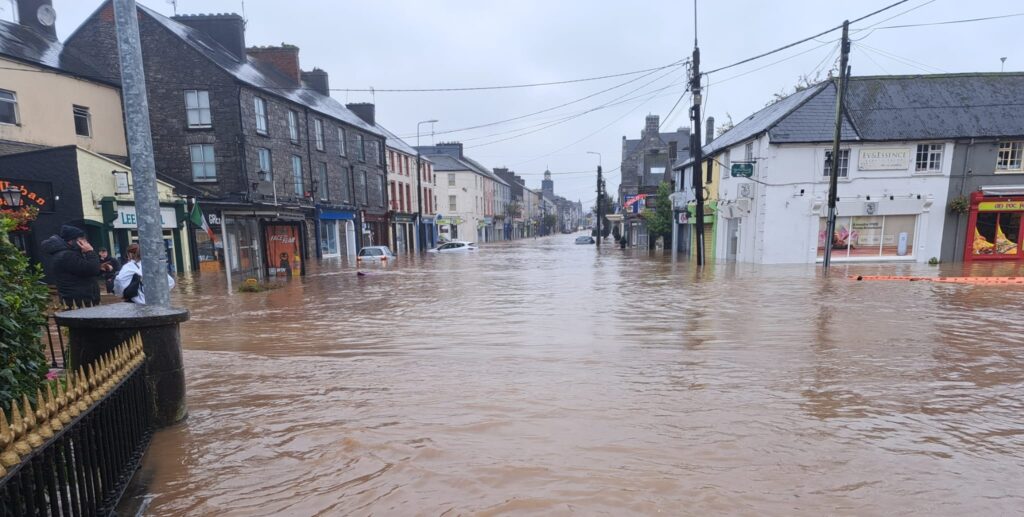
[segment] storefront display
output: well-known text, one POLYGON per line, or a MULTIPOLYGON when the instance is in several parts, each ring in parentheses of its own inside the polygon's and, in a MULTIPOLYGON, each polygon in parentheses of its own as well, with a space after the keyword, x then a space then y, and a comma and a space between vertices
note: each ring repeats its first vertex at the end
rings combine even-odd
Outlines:
MULTIPOLYGON (((832 260, 853 259, 914 259, 915 233, 918 215, 887 215, 880 216, 837 217, 834 232, 832 236, 832 260)), ((817 257, 824 257, 827 218, 820 218, 819 225, 817 257)))
POLYGON ((300 231, 297 224, 267 224, 265 228, 266 238, 266 256, 267 272, 270 277, 285 277, 299 276, 302 271, 301 246, 300 231))
POLYGON ((967 245, 964 256, 966 261, 977 260, 1021 260, 1024 256, 1020 249, 1022 233, 1021 219, 1024 214, 1024 196, 997 197, 993 196, 986 197, 982 192, 975 192, 971 197, 967 245))

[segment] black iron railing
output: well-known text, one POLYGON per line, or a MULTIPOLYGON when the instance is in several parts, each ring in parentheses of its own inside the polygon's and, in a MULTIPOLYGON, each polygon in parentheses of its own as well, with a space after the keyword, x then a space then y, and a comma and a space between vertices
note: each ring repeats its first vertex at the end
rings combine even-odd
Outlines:
POLYGON ((66 367, 67 354, 65 348, 63 328, 57 322, 54 316, 50 315, 47 319, 47 323, 42 329, 42 342, 45 343, 45 351, 48 352, 48 357, 51 368, 62 369, 66 367))
POLYGON ((54 384, 46 386, 46 395, 40 390, 34 408, 25 397, 20 404, 14 403, 9 414, 12 423, 0 412, 0 516, 86 516, 111 514, 148 446, 153 428, 144 373, 141 341, 136 337, 85 368, 68 374, 54 384))

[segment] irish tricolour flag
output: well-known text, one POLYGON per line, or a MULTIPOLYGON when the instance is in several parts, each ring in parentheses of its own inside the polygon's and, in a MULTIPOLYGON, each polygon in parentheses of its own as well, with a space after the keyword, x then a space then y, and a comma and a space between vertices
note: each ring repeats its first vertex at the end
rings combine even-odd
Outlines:
POLYGON ((216 243, 216 238, 205 217, 199 206, 198 201, 194 205, 190 215, 190 219, 192 223, 206 231, 212 242, 216 243))

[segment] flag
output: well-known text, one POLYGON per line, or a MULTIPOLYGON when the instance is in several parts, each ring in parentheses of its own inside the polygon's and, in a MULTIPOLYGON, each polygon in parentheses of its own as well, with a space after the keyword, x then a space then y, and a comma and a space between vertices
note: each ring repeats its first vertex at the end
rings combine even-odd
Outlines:
POLYGON ((189 218, 194 225, 201 228, 207 232, 212 242, 216 243, 217 240, 213 231, 210 227, 204 215, 199 206, 198 201, 194 205, 189 218))

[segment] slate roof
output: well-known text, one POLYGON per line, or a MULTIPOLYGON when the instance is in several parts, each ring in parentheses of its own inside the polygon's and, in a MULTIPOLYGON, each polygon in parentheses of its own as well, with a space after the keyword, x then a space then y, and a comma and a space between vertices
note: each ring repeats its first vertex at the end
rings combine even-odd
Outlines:
MULTIPOLYGON (((681 130, 672 132, 660 132, 659 136, 666 145, 671 141, 682 142, 684 146, 677 146, 677 153, 683 149, 689 149, 689 137, 690 133, 688 128, 682 128, 681 130)), ((642 139, 625 139, 626 147, 625 154, 628 156, 634 153, 642 142, 642 139)))
POLYGON ((331 97, 323 95, 311 89, 296 87, 292 81, 270 67, 266 67, 247 55, 243 62, 206 34, 169 18, 142 5, 137 5, 138 10, 152 18, 202 55, 241 82, 263 91, 267 94, 285 98, 322 114, 377 135, 385 136, 378 127, 368 124, 342 104, 331 97))
POLYGON ((499 177, 490 170, 478 162, 463 155, 461 158, 452 154, 438 151, 437 147, 433 146, 419 146, 420 152, 424 155, 429 156, 433 162, 435 171, 461 171, 470 170, 504 185, 509 185, 509 183, 499 177))
POLYGON ((82 55, 73 49, 65 48, 60 42, 24 25, 0 20, 0 55, 19 61, 88 78, 99 82, 120 87, 109 78, 104 78, 101 73, 90 65, 87 57, 82 55))
MULTIPOLYGON (((417 152, 415 148, 411 146, 399 137, 379 124, 374 127, 382 134, 386 137, 386 146, 391 147, 409 155, 416 156, 417 152)), ((426 156, 421 156, 421 160, 428 162, 432 161, 426 156)))
MULTIPOLYGON (((844 114, 841 137, 843 141, 899 141, 936 139, 1017 137, 1024 136, 1024 72, 984 73, 851 77, 844 104, 844 114)), ((833 137, 837 79, 822 82, 787 97, 751 115, 702 149, 706 156, 767 133, 772 144, 830 142, 833 137)), ((674 166, 679 169, 689 163, 674 166)))

